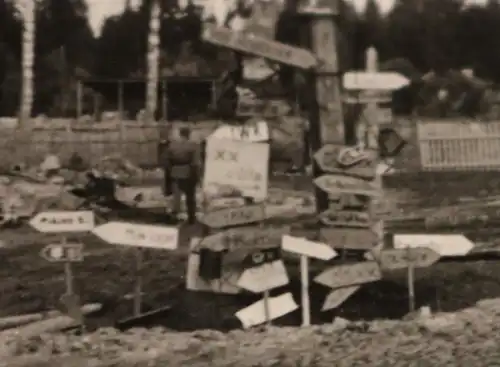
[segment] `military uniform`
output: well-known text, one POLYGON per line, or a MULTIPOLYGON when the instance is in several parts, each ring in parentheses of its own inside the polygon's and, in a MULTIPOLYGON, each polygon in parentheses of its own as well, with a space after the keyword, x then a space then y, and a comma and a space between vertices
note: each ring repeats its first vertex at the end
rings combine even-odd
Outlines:
POLYGON ((199 177, 199 153, 198 146, 195 142, 181 138, 171 141, 165 149, 164 160, 164 165, 166 180, 170 180, 170 186, 173 196, 173 213, 177 215, 180 211, 181 197, 183 193, 186 198, 187 213, 189 222, 194 223, 196 219, 196 187, 199 177))

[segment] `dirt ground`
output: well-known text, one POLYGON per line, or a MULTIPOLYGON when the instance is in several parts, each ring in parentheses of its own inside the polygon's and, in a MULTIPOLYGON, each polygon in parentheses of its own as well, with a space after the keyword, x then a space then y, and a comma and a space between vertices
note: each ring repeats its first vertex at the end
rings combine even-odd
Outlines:
MULTIPOLYGON (((181 250, 172 252, 147 251, 145 255, 144 292, 144 312, 171 304, 171 311, 151 321, 151 330, 131 330, 120 336, 109 335, 99 342, 83 340, 79 337, 71 341, 63 338, 62 344, 77 344, 70 359, 50 359, 51 352, 33 362, 17 360, 20 366, 90 366, 90 358, 97 353, 98 366, 173 366, 178 365, 207 366, 212 364, 223 366, 312 366, 385 365, 412 366, 418 357, 418 366, 470 364, 485 366, 500 361, 499 334, 496 325, 500 312, 488 310, 477 316, 481 322, 467 321, 449 332, 440 327, 431 331, 416 324, 386 321, 389 326, 379 330, 364 326, 336 333, 330 323, 336 316, 363 323, 368 320, 400 319, 409 311, 405 273, 398 272, 387 273, 382 281, 366 285, 335 311, 321 312, 321 307, 328 290, 319 285, 311 284, 312 324, 326 323, 330 324, 303 329, 291 328, 300 325, 300 310, 274 321, 270 330, 241 331, 239 322, 234 316, 235 312, 257 300, 253 295, 227 296, 186 291, 184 283, 188 238, 199 233, 200 227, 183 227, 181 234, 181 250), (120 360, 109 357, 135 348, 137 362, 130 356, 120 360), (139 354, 137 340, 148 340, 149 350, 139 354), (96 342, 100 347, 92 347, 96 342)), ((133 291, 135 259, 133 250, 105 245, 95 238, 87 236, 84 241, 88 255, 83 263, 74 267, 76 288, 83 301, 100 302, 105 306, 103 312, 87 320, 89 330, 113 326, 116 321, 132 315, 132 303, 123 296, 133 291)), ((27 313, 54 307, 64 291, 63 269, 61 265, 46 263, 38 253, 43 244, 34 242, 14 249, 2 249, 2 265, 0 269, 0 316, 27 313)), ((497 259, 465 262, 441 262, 429 268, 417 270, 415 288, 417 306, 429 305, 434 311, 458 311, 471 307, 478 314, 476 302, 488 298, 500 297, 500 276, 497 259)), ((456 174, 391 178, 386 180, 386 189, 398 192, 412 190, 418 198, 400 210, 407 213, 430 206, 437 207, 464 197, 478 197, 498 194, 500 174, 482 173, 466 176, 456 174)), ((292 280, 289 286, 272 291, 280 295, 285 289, 292 291, 296 301, 300 305, 297 262, 289 262, 287 269, 292 280)), ((51 337, 44 341, 19 341, 21 354, 52 344, 51 337)), ((455 232, 466 231, 472 234, 480 232, 481 228, 456 228, 455 232)), ((487 242, 497 238, 494 232, 481 233, 487 242)), ((116 330, 105 329, 94 335, 115 334, 116 330)), ((306 188, 308 182, 294 182, 295 188, 306 188)), ((288 186, 275 179, 274 185, 281 187, 288 186)), ((15 366, 16 360, 9 360, 9 366, 15 366)))

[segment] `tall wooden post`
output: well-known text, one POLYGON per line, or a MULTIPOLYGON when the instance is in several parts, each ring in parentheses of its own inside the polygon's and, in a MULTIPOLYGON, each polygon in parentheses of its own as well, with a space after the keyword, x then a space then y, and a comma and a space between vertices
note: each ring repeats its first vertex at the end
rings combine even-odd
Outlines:
POLYGON ((146 110, 148 121, 149 122, 155 121, 155 114, 157 109, 158 99, 159 67, 159 63, 160 53, 159 49, 160 45, 160 35, 159 35, 161 24, 161 12, 159 2, 158 0, 154 0, 152 1, 149 25, 147 61, 147 77, 146 100, 146 110))
MULTIPOLYGON (((309 47, 319 60, 320 65, 310 77, 309 82, 310 94, 313 98, 310 107, 310 143, 313 155, 324 145, 330 143, 345 144, 345 131, 341 95, 341 78, 339 72, 338 43, 338 35, 339 31, 337 23, 338 9, 337 0, 329 0, 326 8, 309 7, 299 12, 304 17, 308 24, 307 44, 302 46, 309 47)), ((328 199, 325 193, 316 187, 316 196, 318 213, 328 208, 328 199)), ((319 176, 317 164, 313 160, 313 177, 319 176)))
POLYGON ((26 0, 21 2, 22 6, 23 23, 22 44, 22 86, 21 90, 20 123, 21 128, 26 126, 31 116, 33 101, 33 73, 34 61, 35 27, 35 0, 26 0))

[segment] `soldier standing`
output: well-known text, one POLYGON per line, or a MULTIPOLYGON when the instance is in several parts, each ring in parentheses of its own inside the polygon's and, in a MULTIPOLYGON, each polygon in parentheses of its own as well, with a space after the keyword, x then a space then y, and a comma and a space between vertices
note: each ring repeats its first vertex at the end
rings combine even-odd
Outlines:
POLYGON ((164 169, 170 173, 167 175, 171 181, 171 188, 173 196, 173 209, 172 214, 178 216, 180 211, 182 193, 185 195, 188 219, 188 223, 193 224, 196 220, 196 188, 200 175, 200 161, 198 144, 191 140, 191 130, 187 127, 180 127, 178 136, 174 137, 166 149, 164 156, 164 169))

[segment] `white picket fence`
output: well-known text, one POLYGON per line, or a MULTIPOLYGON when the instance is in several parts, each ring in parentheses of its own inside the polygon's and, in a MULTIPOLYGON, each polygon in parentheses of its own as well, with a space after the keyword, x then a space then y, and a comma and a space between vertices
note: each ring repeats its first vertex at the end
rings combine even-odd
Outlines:
POLYGON ((500 121, 486 122, 469 121, 465 120, 459 121, 419 121, 416 125, 416 134, 419 146, 421 169, 428 171, 459 171, 482 170, 500 170, 500 121))

